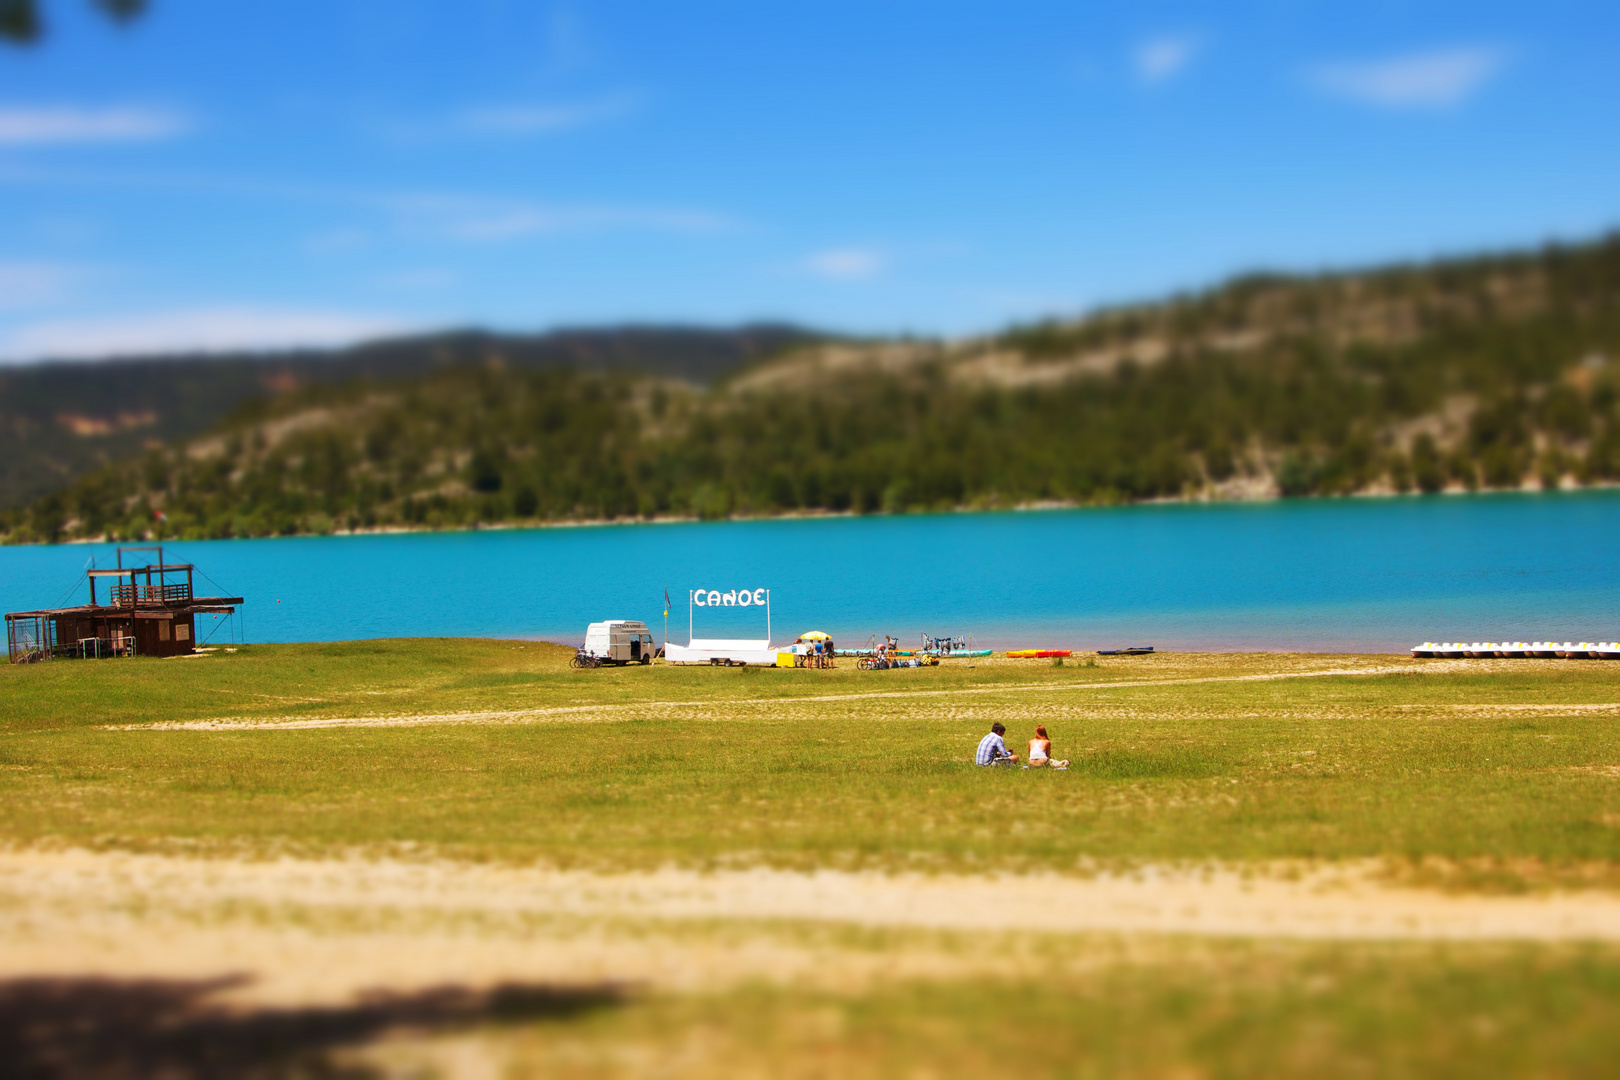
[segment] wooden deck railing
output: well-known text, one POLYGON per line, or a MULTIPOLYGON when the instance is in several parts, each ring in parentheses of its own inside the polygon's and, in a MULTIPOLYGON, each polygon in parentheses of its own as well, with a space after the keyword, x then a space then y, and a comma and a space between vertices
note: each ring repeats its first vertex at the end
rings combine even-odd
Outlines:
POLYGON ((127 585, 114 586, 111 591, 112 604, 121 606, 133 603, 188 603, 192 598, 192 591, 188 585, 182 583, 147 586, 139 584, 133 586, 127 585))

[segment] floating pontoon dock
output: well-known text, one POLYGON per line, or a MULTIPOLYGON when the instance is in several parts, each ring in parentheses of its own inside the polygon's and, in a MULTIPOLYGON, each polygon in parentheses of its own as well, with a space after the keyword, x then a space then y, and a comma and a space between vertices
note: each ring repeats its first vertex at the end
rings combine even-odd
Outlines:
POLYGON ((86 570, 90 603, 78 606, 6 613, 8 656, 13 664, 61 658, 95 658, 121 656, 175 656, 195 653, 195 616, 201 614, 232 615, 244 598, 193 595, 194 564, 165 564, 161 547, 119 547, 116 568, 86 570), (156 561, 136 566, 142 552, 156 553, 156 561), (107 582, 106 603, 98 599, 97 582, 107 582), (133 565, 124 567, 127 555, 133 565))
POLYGON ((1518 642, 1428 642, 1412 647, 1412 655, 1416 658, 1548 658, 1620 660, 1620 642, 1558 642, 1544 641, 1518 642))

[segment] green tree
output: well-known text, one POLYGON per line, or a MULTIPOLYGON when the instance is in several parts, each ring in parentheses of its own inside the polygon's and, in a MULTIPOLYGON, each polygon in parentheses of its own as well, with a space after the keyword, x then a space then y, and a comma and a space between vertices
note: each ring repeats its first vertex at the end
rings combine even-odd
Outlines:
MULTIPOLYGON (((0 39, 18 43, 32 43, 42 37, 44 25, 38 0, 0 0, 0 39)), ((147 7, 147 0, 92 0, 92 5, 116 21, 125 22, 143 13, 147 7)))
POLYGON ((1413 469, 1411 459, 1405 454, 1395 450, 1388 458, 1388 469, 1390 480, 1396 491, 1403 494, 1411 491, 1414 485, 1413 469))
POLYGON ((1308 452, 1291 451, 1284 455, 1276 471, 1276 483, 1281 494, 1285 497, 1297 497, 1307 495, 1314 490, 1319 473, 1317 464, 1308 452))
POLYGON ((1424 433, 1417 436, 1413 441, 1411 453, 1411 469, 1413 478, 1420 491, 1429 494, 1437 493, 1444 488, 1446 480, 1445 470, 1435 442, 1431 435, 1424 433))

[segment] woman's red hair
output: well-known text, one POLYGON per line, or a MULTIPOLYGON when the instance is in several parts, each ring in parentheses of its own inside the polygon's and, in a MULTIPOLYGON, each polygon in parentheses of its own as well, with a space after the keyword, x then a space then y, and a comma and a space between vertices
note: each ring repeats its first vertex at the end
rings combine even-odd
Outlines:
POLYGON ((1044 726, 1038 726, 1035 730, 1035 734, 1042 739, 1049 739, 1049 737, 1044 726))

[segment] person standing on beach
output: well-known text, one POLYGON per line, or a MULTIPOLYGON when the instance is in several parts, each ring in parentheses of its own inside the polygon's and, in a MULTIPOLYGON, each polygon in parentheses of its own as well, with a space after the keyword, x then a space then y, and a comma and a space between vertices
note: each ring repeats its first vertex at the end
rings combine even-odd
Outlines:
POLYGON ((1008 751, 1003 738, 1006 728, 999 722, 995 722, 992 726, 991 732, 982 739, 975 753, 975 765, 982 767, 1014 763, 1018 760, 1017 756, 1008 751))

